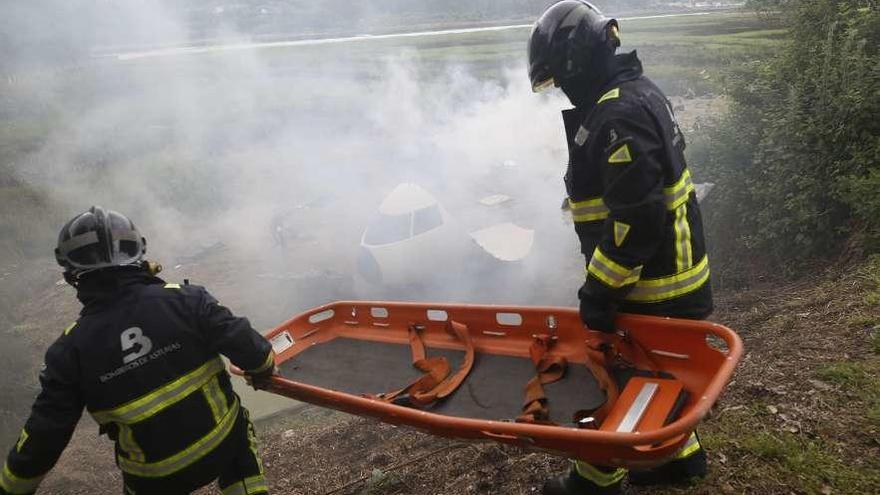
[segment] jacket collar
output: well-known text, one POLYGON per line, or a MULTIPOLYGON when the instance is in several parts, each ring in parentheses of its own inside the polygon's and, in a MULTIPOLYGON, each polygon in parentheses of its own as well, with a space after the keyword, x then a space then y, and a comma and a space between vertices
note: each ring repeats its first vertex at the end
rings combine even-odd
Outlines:
POLYGON ((580 92, 580 100, 586 103, 575 107, 578 112, 588 112, 592 110, 601 96, 623 83, 640 78, 643 73, 642 65, 635 51, 616 55, 605 64, 605 68, 601 72, 605 75, 592 83, 585 81, 581 83, 583 88, 580 92))
POLYGON ((141 269, 122 269, 101 270, 88 275, 79 281, 77 288, 77 297, 84 306, 80 314, 86 314, 96 312, 104 307, 117 301, 129 293, 135 288, 143 285, 164 284, 163 280, 148 273, 141 269))

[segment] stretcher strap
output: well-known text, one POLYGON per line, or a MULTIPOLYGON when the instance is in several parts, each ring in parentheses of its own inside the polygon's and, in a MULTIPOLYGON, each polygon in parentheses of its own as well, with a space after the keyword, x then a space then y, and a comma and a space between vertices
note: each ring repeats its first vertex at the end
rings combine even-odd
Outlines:
MULTIPOLYGON (((600 345, 595 347, 588 345, 586 365, 596 379, 600 389, 604 391, 606 396, 606 401, 597 409, 588 413, 600 424, 606 418, 609 412, 618 399, 619 393, 618 388, 616 383, 608 371, 608 367, 610 362, 610 355, 615 353, 612 347, 600 345)), ((579 413, 573 418, 576 423, 581 419, 587 415, 579 413)))
POLYGON ((409 326, 409 338, 412 354, 413 366, 423 372, 423 375, 402 389, 393 392, 366 396, 386 402, 392 402, 399 397, 408 396, 410 402, 423 407, 448 396, 458 388, 470 372, 473 366, 475 353, 473 343, 467 326, 458 322, 450 321, 447 328, 465 345, 465 359, 455 374, 450 375, 451 369, 448 360, 444 357, 426 357, 425 348, 420 333, 420 327, 414 324, 409 326))
POLYGON ((551 336, 543 334, 536 336, 529 350, 531 359, 536 369, 536 375, 525 385, 525 400, 523 404, 522 413, 515 421, 521 422, 553 424, 549 418, 549 410, 547 404, 547 399, 543 385, 555 382, 564 376, 567 363, 565 358, 560 356, 551 356, 546 354, 555 341, 551 336))
MULTIPOLYGON (((567 364, 565 358, 560 356, 551 356, 547 354, 556 340, 549 335, 541 334, 536 336, 530 348, 530 356, 536 368, 536 376, 529 381, 525 388, 525 399, 522 413, 515 421, 520 422, 556 425, 550 420, 548 402, 543 385, 555 382, 564 376, 567 364)), ((607 370, 609 359, 610 348, 596 347, 588 347, 586 365, 596 379, 601 390, 605 392, 606 400, 601 407, 592 411, 578 411, 572 419, 575 423, 587 416, 592 416, 599 424, 605 418, 618 397, 618 387, 607 370)))

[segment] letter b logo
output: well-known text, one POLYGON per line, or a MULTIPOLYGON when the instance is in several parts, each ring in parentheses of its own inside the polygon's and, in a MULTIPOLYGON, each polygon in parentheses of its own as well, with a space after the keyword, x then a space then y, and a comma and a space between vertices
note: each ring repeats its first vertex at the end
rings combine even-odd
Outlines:
POLYGON ((121 335, 121 342, 122 350, 124 354, 123 359, 125 365, 149 353, 152 348, 152 343, 150 339, 143 335, 141 327, 133 327, 123 331, 121 335), (135 349, 138 345, 140 349, 135 349))

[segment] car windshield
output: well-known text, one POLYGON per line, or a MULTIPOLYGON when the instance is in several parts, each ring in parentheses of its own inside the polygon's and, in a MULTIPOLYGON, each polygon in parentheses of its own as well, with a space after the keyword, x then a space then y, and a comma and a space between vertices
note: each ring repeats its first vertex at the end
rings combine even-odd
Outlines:
POLYGON ((389 244, 402 241, 411 237, 411 224, 412 212, 400 215, 380 215, 374 219, 368 227, 364 237, 364 243, 368 245, 378 245, 389 244))
POLYGON ((430 206, 414 212, 413 227, 413 236, 427 232, 441 226, 443 222, 442 216, 438 204, 434 204, 430 206))

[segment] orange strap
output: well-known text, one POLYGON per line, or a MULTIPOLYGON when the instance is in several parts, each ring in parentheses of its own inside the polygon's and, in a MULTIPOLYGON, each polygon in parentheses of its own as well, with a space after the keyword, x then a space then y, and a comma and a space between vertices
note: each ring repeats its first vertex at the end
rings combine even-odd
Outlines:
POLYGON ((376 395, 368 395, 368 397, 392 403, 398 396, 409 395, 409 400, 414 404, 423 407, 448 396, 458 388, 470 372, 473 366, 475 353, 472 340, 467 326, 458 322, 450 321, 448 327, 465 346, 465 359, 455 374, 450 376, 450 366, 448 360, 444 357, 427 358, 424 345, 417 325, 411 324, 409 328, 409 339, 412 352, 413 366, 425 373, 406 387, 397 391, 376 395))
MULTIPOLYGON (((587 346, 587 358, 586 365, 590 370, 597 381, 600 389, 604 391, 606 395, 606 400, 603 405, 593 412, 588 414, 596 419, 599 424, 603 421, 617 400, 619 393, 617 384, 608 372, 610 357, 614 353, 612 345, 602 346, 601 344, 597 346, 587 346)), ((579 421, 582 417, 574 417, 574 421, 579 421)))
MULTIPOLYGON (((529 381, 525 388, 525 400, 522 413, 515 421, 520 422, 550 424, 556 424, 550 420, 548 402, 543 386, 561 379, 564 375, 567 363, 564 357, 558 356, 548 356, 547 353, 555 341, 553 337, 543 334, 536 336, 530 348, 530 355, 537 372, 536 376, 529 381)), ((572 421, 577 422, 588 415, 593 417, 600 423, 605 418, 618 397, 618 387, 607 370, 609 361, 610 346, 605 348, 601 346, 593 347, 588 346, 586 365, 597 381, 600 388, 606 395, 606 400, 601 407, 593 411, 578 411, 572 421)))
POLYGON ((543 385, 555 382, 564 376, 567 362, 565 358, 560 356, 550 356, 546 353, 555 341, 551 336, 544 334, 536 336, 529 350, 531 359, 535 366, 537 374, 525 386, 525 399, 522 410, 522 414, 516 419, 517 422, 540 423, 552 424, 549 418, 549 410, 547 406, 547 399, 543 385))

